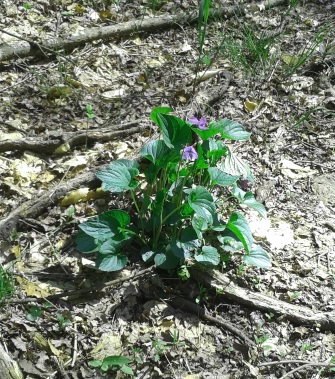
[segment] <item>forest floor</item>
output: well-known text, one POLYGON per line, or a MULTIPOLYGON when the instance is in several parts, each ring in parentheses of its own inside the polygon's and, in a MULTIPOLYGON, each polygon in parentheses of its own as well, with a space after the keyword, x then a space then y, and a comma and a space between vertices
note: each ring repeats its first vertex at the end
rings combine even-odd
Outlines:
MULTIPOLYGON (((335 1, 294 1, 290 0, 268 9, 246 2, 239 4, 246 14, 217 17, 209 21, 200 62, 197 24, 183 23, 171 28, 142 32, 139 28, 123 38, 95 40, 65 52, 60 49, 54 55, 45 49, 38 55, 0 60, 0 214, 0 263, 14 279, 14 291, 3 304, 0 315, 1 344, 19 366, 25 378, 73 379, 130 377, 126 367, 131 368, 135 378, 331 378, 334 373, 328 365, 335 362, 335 330, 320 327, 319 323, 301 324, 290 322, 285 316, 240 304, 191 278, 184 283, 172 272, 147 271, 136 277, 146 267, 134 253, 123 271, 114 274, 98 271, 76 251, 74 241, 79 223, 115 204, 115 197, 95 191, 101 184, 91 174, 114 159, 134 157, 142 146, 156 131, 149 118, 150 111, 156 106, 170 106, 173 114, 185 120, 193 115, 211 120, 224 118, 240 122, 251 135, 250 140, 230 143, 235 153, 250 165, 254 179, 250 189, 267 210, 268 219, 261 219, 255 211, 242 209, 255 238, 271 255, 272 267, 267 269, 245 266, 237 254, 219 270, 237 285, 288 303, 307 307, 318 313, 335 312, 335 27, 335 1), (217 323, 171 305, 162 289, 181 294, 202 307, 213 318, 232 324, 256 344, 252 347, 217 323), (227 84, 227 88, 211 106, 196 103, 196 95, 209 93, 227 84), (107 373, 91 364, 110 356, 127 357, 130 361, 110 361, 107 373), (211 71, 213 77, 193 87, 195 72, 211 71), (49 296, 73 290, 71 296, 59 298, 49 296), (112 280, 120 280, 115 285, 99 290, 112 280), (86 175, 77 186, 65 187, 86 175)), ((12 34, 38 43, 49 38, 69 36, 92 28, 198 10, 196 0, 34 1, 4 1, 0 11, 0 53, 6 45, 25 43, 12 34)), ((213 1, 212 10, 237 4, 232 1, 213 1)), ((6 273, 2 270, 0 294, 4 294, 6 273)))

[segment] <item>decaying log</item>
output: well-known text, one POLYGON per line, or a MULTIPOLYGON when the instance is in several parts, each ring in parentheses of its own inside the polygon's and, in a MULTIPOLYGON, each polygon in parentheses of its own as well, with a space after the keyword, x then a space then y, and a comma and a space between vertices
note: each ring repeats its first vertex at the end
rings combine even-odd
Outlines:
POLYGON ((0 375, 1 379, 23 379, 23 375, 18 365, 7 353, 4 349, 0 343, 0 375))
MULTIPOLYGON (((178 27, 181 25, 198 23, 198 11, 194 11, 187 13, 179 13, 176 15, 165 15, 154 17, 149 17, 139 20, 134 20, 115 25, 86 29, 75 35, 69 36, 66 38, 59 38, 47 39, 39 41, 30 41, 23 39, 15 45, 3 44, 0 49, 0 61, 26 57, 43 53, 45 54, 62 50, 71 50, 78 46, 100 39, 107 40, 128 36, 134 33, 148 32, 152 33, 161 30, 169 28, 178 27)), ((268 9, 286 3, 286 0, 265 0, 264 3, 256 4, 239 4, 235 6, 223 7, 219 9, 210 9, 209 20, 217 17, 224 18, 229 18, 233 16, 240 16, 246 13, 249 8, 254 9, 268 9)), ((7 33, 3 29, 2 32, 7 33)))
POLYGON ((87 132, 84 130, 73 132, 53 132, 49 133, 48 137, 44 136, 40 137, 27 137, 27 136, 14 140, 9 139, 5 140, 0 140, 0 152, 13 151, 30 151, 45 154, 55 154, 55 151, 62 146, 64 146, 64 152, 65 152, 76 146, 85 145, 86 140, 88 144, 95 142, 107 142, 133 135, 141 131, 140 120, 136 120, 125 124, 111 126, 94 130, 88 130, 87 132))
POLYGON ((335 312, 321 312, 302 306, 291 304, 272 297, 243 288, 238 286, 222 273, 214 269, 207 269, 203 271, 197 268, 192 268, 191 271, 193 277, 206 286, 220 290, 223 296, 225 296, 241 304, 267 312, 271 312, 278 315, 282 315, 294 324, 305 325, 312 327, 317 327, 323 330, 335 331, 335 312))

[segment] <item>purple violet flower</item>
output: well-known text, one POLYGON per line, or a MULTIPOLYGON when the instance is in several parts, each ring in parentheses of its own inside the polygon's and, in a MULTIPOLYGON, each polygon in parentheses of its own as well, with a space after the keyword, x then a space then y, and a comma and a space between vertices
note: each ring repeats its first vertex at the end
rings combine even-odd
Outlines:
POLYGON ((204 130, 209 129, 206 126, 206 118, 202 117, 199 121, 196 117, 192 117, 190 118, 189 119, 189 120, 192 124, 197 126, 199 130, 204 130))
POLYGON ((185 159, 192 161, 196 160, 198 157, 198 155, 194 148, 191 146, 186 146, 183 151, 182 158, 185 159))

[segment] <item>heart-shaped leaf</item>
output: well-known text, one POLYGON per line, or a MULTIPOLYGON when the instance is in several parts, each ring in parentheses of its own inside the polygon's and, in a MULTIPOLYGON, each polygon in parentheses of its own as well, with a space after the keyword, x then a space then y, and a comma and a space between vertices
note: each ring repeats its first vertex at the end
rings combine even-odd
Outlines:
POLYGON ((222 243, 221 247, 224 251, 233 252, 242 250, 244 246, 242 242, 237 238, 235 234, 228 229, 225 229, 222 234, 216 238, 222 243))
POLYGON ((184 146, 190 143, 192 135, 190 127, 186 123, 180 119, 176 117, 168 115, 158 113, 157 116, 158 125, 161 131, 164 143, 170 148, 174 149, 179 150, 184 146))
POLYGON ((96 175, 102 182, 102 191, 121 192, 127 190, 136 188, 138 182, 132 179, 139 174, 138 167, 139 167, 137 163, 129 160, 118 160, 110 163, 110 165, 97 173, 96 175))
POLYGON ((120 270, 125 266, 127 262, 127 258, 125 255, 121 254, 114 255, 112 254, 107 255, 98 253, 96 259, 96 267, 99 269, 103 271, 116 271, 120 270))
POLYGON ((85 233, 83 230, 79 229, 79 230, 76 236, 76 247, 79 252, 84 253, 92 253, 98 250, 98 246, 96 242, 95 238, 85 233))
POLYGON ((244 164, 243 160, 236 155, 229 149, 227 149, 227 155, 222 164, 219 165, 219 169, 220 169, 226 173, 233 176, 238 175, 243 177, 244 178, 248 178, 250 175, 250 170, 249 166, 245 163, 244 164))
POLYGON ((244 255, 243 258, 244 262, 248 265, 251 265, 256 266, 262 268, 270 268, 271 266, 271 259, 267 252, 262 248, 254 243, 249 253, 244 255))
POLYGON ((191 227, 188 227, 182 230, 180 240, 175 240, 170 243, 170 246, 171 250, 176 257, 185 259, 190 257, 190 252, 194 250, 199 246, 199 242, 196 231, 191 227))
POLYGON ((217 122, 213 122, 209 125, 214 129, 219 130, 221 134, 221 137, 226 139, 233 140, 245 140, 249 138, 250 137, 250 133, 246 131, 242 125, 237 122, 225 119, 223 119, 217 122))
POLYGON ((234 186, 232 195, 236 198, 237 198, 240 203, 240 204, 244 204, 251 208, 256 210, 261 216, 261 217, 265 218, 267 217, 267 213, 265 208, 262 204, 257 201, 252 193, 253 192, 246 192, 237 186, 234 186))
POLYGON ((215 211, 215 206, 211 195, 203 186, 199 186, 190 192, 188 196, 188 203, 193 210, 194 210, 196 214, 205 220, 210 224, 214 223, 213 222, 215 211))
POLYGON ((225 186, 229 186, 233 184, 238 180, 240 176, 236 175, 235 176, 231 175, 228 174, 215 167, 209 167, 208 170, 212 183, 212 184, 216 185, 225 186))
POLYGON ((208 224, 206 220, 196 214, 195 214, 193 218, 192 219, 192 226, 194 229, 196 233, 198 238, 201 239, 202 237, 202 232, 206 230, 208 228, 208 224))
POLYGON ((251 208, 256 210, 264 219, 267 217, 267 213, 265 207, 255 199, 254 195, 250 192, 247 192, 244 197, 243 203, 251 208))
POLYGON ((139 156, 146 158, 152 162, 155 163, 170 151, 170 150, 164 142, 165 141, 159 140, 152 140, 147 143, 143 146, 139 152, 139 156))
POLYGON ((79 228, 87 234, 87 235, 99 240, 103 241, 113 237, 121 229, 125 227, 129 224, 130 220, 129 216, 126 212, 119 210, 112 210, 101 214, 79 225, 79 228))
POLYGON ((158 125, 158 121, 157 116, 159 114, 168 114, 172 109, 168 107, 156 107, 151 111, 150 116, 151 120, 157 125, 158 125))
POLYGON ((166 269, 167 270, 175 268, 179 264, 180 260, 180 259, 170 252, 171 253, 157 253, 154 258, 154 259, 156 266, 162 269, 166 269))
POLYGON ((203 246, 200 254, 196 254, 194 258, 198 262, 205 265, 213 265, 215 266, 219 264, 220 260, 220 256, 217 251, 217 249, 211 246, 203 246))
POLYGON ((231 217, 230 217, 226 226, 229 230, 231 230, 242 243, 244 247, 244 249, 248 252, 250 251, 252 244, 252 235, 249 227, 247 222, 244 217, 237 213, 232 213, 231 217))

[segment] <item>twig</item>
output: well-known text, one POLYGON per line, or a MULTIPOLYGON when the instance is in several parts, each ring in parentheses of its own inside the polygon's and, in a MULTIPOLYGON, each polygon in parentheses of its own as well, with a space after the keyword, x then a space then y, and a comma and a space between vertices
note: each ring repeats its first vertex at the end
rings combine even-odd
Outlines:
POLYGON ((26 131, 19 128, 7 122, 3 121, 0 120, 0 124, 1 124, 7 127, 8 128, 12 129, 24 134, 25 135, 27 135, 27 132, 26 131))
POLYGON ((78 340, 77 325, 75 321, 74 326, 75 333, 74 336, 73 355, 71 363, 71 367, 74 367, 77 357, 78 349, 78 340))
POLYGON ((219 319, 208 315, 204 309, 191 301, 181 297, 180 297, 169 300, 168 302, 172 304, 173 306, 178 308, 183 311, 187 311, 192 313, 198 316, 203 320, 217 325, 225 330, 230 332, 238 337, 244 342, 251 346, 255 346, 255 342, 250 339, 240 330, 225 320, 225 321, 219 319))
POLYGON ((335 367, 335 364, 330 364, 317 362, 313 362, 302 360, 283 360, 281 361, 265 362, 258 364, 258 367, 262 367, 275 365, 284 364, 292 364, 296 363, 303 364, 307 364, 315 366, 324 366, 335 367))
POLYGON ((65 379, 70 379, 69 375, 66 372, 64 368, 59 361, 57 357, 58 356, 52 356, 52 358, 56 364, 58 368, 57 372, 62 375, 60 376, 65 379))
POLYGON ((124 282, 131 281, 149 273, 154 269, 154 265, 152 267, 142 270, 133 276, 120 278, 107 282, 103 284, 102 288, 96 289, 88 289, 90 288, 63 292, 62 293, 50 295, 42 298, 33 297, 29 297, 24 299, 11 299, 7 301, 7 304, 19 304, 24 303, 35 302, 39 303, 51 300, 55 300, 63 298, 68 297, 76 296, 86 294, 100 293, 109 287, 120 284, 124 282))
POLYGON ((294 369, 285 374, 281 377, 278 379, 282 379, 287 378, 293 374, 294 373, 308 367, 319 367, 334 368, 335 364, 324 363, 316 362, 312 362, 301 360, 283 360, 281 361, 277 361, 260 363, 257 367, 262 367, 275 365, 286 364, 291 364, 298 363, 302 365, 294 369))
POLYGON ((290 371, 278 379, 282 379, 287 378, 293 374, 294 373, 301 370, 306 368, 309 367, 317 366, 318 367, 335 367, 335 365, 324 364, 320 363, 315 363, 309 364, 309 363, 298 367, 290 371))

